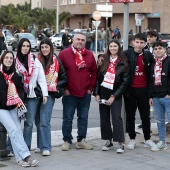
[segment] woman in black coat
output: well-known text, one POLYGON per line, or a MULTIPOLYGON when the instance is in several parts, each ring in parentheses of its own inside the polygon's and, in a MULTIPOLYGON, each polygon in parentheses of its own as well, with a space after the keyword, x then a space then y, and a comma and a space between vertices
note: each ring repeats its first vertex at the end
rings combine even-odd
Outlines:
POLYGON ((128 66, 126 57, 122 55, 121 47, 118 41, 119 40, 111 40, 108 45, 107 51, 106 51, 104 60, 99 71, 96 86, 94 92, 95 98, 96 96, 96 101, 99 102, 100 119, 101 129, 101 139, 106 140, 105 144, 102 148, 102 150, 108 150, 113 146, 112 139, 116 142, 119 142, 119 146, 117 150, 117 153, 123 153, 124 151, 124 145, 123 147, 124 137, 123 122, 121 116, 122 98, 123 92, 124 94, 129 79, 128 66), (111 128, 110 117, 110 112, 112 119, 113 129, 111 128))
POLYGON ((24 97, 24 93, 23 84, 20 76, 16 73, 15 66, 14 57, 13 53, 9 51, 5 51, 2 55, 1 57, 0 74, 0 105, 0 122, 3 124, 7 131, 10 137, 14 153, 18 164, 25 167, 34 166, 38 164, 37 160, 31 158, 31 155, 23 137, 21 125, 19 119, 18 110, 20 105, 24 106, 22 101, 24 97))

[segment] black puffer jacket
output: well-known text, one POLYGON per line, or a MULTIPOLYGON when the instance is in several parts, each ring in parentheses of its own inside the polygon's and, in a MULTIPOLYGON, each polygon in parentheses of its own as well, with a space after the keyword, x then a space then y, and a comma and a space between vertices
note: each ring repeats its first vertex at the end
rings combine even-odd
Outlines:
MULTIPOLYGON (((130 80, 127 88, 127 92, 129 92, 131 88, 132 83, 133 83, 135 72, 137 59, 139 55, 139 53, 137 53, 133 50, 135 49, 129 49, 125 51, 124 50, 124 54, 127 56, 129 65, 130 80)), ((150 73, 150 71, 151 65, 154 60, 154 58, 152 54, 147 50, 143 50, 143 56, 144 56, 143 60, 145 73, 147 81, 148 86, 149 85, 150 73)), ((129 94, 127 93, 126 93, 127 95, 129 94)))
MULTIPOLYGON (((3 75, 0 71, 0 109, 10 110, 15 108, 16 106, 17 105, 8 106, 6 105, 7 101, 7 93, 8 85, 6 84, 6 80, 5 80, 3 75)), ((12 79, 12 80, 14 83, 18 92, 19 96, 21 99, 22 101, 24 97, 24 92, 22 80, 21 80, 22 78, 15 72, 11 79, 12 79)), ((10 72, 7 72, 7 74, 11 74, 13 72, 8 71, 10 72)))
POLYGON ((124 69, 124 65, 123 61, 119 61, 121 62, 117 63, 116 68, 116 73, 114 85, 113 90, 108 89, 102 86, 101 87, 101 82, 102 83, 104 79, 104 75, 106 74, 106 71, 102 73, 99 72, 98 74, 97 81, 95 88, 93 92, 93 95, 99 95, 101 99, 106 99, 107 101, 112 94, 113 96, 114 94, 115 98, 120 98, 124 93, 126 89, 126 87, 129 81, 129 73, 128 68, 125 72, 124 69))

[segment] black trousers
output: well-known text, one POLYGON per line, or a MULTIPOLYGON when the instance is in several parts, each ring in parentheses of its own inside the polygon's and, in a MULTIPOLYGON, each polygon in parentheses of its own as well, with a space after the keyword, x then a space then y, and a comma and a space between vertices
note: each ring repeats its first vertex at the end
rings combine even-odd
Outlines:
POLYGON ((150 110, 148 92, 148 88, 146 87, 144 88, 131 88, 130 94, 129 97, 125 97, 124 95, 125 107, 125 109, 128 121, 127 120, 128 126, 128 131, 130 139, 135 139, 136 135, 135 130, 135 116, 137 108, 137 106, 140 114, 140 116, 142 123, 142 127, 144 135, 145 140, 149 140, 151 136, 150 135, 150 110))
POLYGON ((113 137, 113 141, 118 142, 124 142, 125 139, 124 138, 123 121, 121 117, 122 97, 114 101, 111 106, 106 105, 102 104, 99 105, 100 117, 101 134, 101 138, 104 140, 111 140, 113 137), (111 120, 112 118, 113 130, 111 124, 111 120))

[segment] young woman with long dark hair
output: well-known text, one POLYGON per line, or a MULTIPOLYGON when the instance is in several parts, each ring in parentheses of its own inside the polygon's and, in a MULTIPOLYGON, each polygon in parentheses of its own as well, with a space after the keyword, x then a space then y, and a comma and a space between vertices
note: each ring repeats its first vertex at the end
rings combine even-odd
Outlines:
POLYGON ((128 65, 126 57, 122 54, 121 46, 120 45, 118 41, 119 40, 112 40, 108 43, 108 47, 106 52, 105 55, 104 61, 103 61, 99 71, 96 86, 94 92, 95 98, 96 96, 96 101, 99 102, 100 119, 101 131, 101 137, 104 141, 106 139, 105 144, 102 148, 102 150, 109 150, 113 145, 112 139, 114 141, 119 143, 118 150, 117 148, 117 153, 123 153, 124 151, 124 147, 123 143, 125 139, 124 138, 123 122, 121 117, 122 97, 123 93, 125 92, 126 86, 128 82, 129 77, 128 70, 128 65), (112 119, 113 129, 112 129, 110 121, 111 117, 112 119))

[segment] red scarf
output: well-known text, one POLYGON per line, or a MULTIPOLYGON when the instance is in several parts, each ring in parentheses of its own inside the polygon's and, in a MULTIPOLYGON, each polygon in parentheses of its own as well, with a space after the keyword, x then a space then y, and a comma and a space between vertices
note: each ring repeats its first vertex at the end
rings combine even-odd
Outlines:
POLYGON ((162 61, 168 56, 166 55, 165 55, 161 58, 155 58, 155 63, 156 61, 154 68, 154 72, 155 80, 154 85, 157 86, 162 85, 161 81, 162 67, 162 61))
POLYGON ((73 45, 71 45, 71 47, 75 55, 76 62, 77 68, 78 66, 78 69, 85 67, 86 67, 86 64, 84 60, 83 56, 85 53, 85 48, 83 48, 83 49, 78 51, 78 50, 73 47, 73 45))
POLYGON ((0 69, 0 70, 4 77, 4 79, 5 79, 8 86, 7 95, 7 101, 6 105, 8 106, 15 105, 21 102, 22 102, 18 94, 16 87, 14 83, 11 79, 14 74, 15 73, 13 73, 9 75, 3 72, 2 66, 3 68, 2 63, 0 69))
POLYGON ((101 82, 101 86, 105 87, 109 89, 113 90, 114 82, 115 82, 116 68, 116 64, 117 58, 113 59, 112 58, 111 56, 110 59, 110 63, 106 73, 104 77, 104 79, 102 83, 101 82))
POLYGON ((46 80, 47 84, 48 91, 57 91, 58 76, 59 70, 59 63, 55 55, 53 57, 53 63, 47 71, 45 71, 46 80))
POLYGON ((28 93, 29 86, 29 82, 31 78, 34 71, 34 57, 32 53, 29 53, 28 56, 28 72, 27 70, 24 66, 19 60, 17 56, 16 59, 16 70, 21 74, 24 76, 24 92, 28 93))

